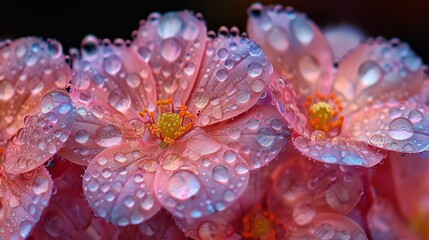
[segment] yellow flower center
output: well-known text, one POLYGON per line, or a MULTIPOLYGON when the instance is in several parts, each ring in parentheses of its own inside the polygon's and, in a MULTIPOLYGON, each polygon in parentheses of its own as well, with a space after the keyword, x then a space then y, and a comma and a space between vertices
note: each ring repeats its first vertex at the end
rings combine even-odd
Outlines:
POLYGON ((429 239, 429 229, 427 228, 427 224, 429 220, 429 216, 421 212, 419 212, 416 216, 411 219, 411 225, 416 232, 422 237, 425 239, 429 239))
POLYGON ((250 213, 244 216, 242 220, 243 226, 243 230, 241 234, 244 238, 257 239, 276 240, 276 233, 274 227, 276 225, 276 221, 274 215, 269 213, 268 211, 262 211, 262 207, 258 204, 250 213))
POLYGON ((186 105, 181 105, 177 112, 173 105, 173 99, 170 99, 164 100, 160 100, 156 102, 157 107, 155 111, 148 111, 146 108, 144 111, 140 112, 140 116, 144 118, 149 118, 146 122, 146 129, 154 136, 161 139, 162 143, 166 145, 174 144, 175 140, 187 132, 192 128, 194 124, 193 119, 194 121, 195 116, 188 111, 186 105), (157 119, 157 115, 159 116, 157 119))
POLYGON ((334 94, 330 94, 328 98, 321 94, 317 93, 314 98, 310 96, 307 99, 306 105, 308 109, 309 117, 309 121, 314 130, 319 130, 328 131, 335 128, 340 127, 345 117, 337 115, 343 108, 338 97, 337 99, 334 94))

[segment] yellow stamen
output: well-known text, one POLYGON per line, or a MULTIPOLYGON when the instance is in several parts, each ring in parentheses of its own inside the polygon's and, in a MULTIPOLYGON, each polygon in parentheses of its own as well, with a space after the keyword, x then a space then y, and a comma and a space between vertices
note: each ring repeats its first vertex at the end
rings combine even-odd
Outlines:
POLYGON ((146 109, 139 113, 141 117, 149 117, 149 121, 145 125, 146 129, 154 136, 161 139, 164 145, 170 145, 174 144, 175 140, 190 130, 194 126, 193 119, 196 117, 186 109, 188 108, 184 105, 181 105, 179 109, 180 110, 177 114, 173 105, 173 98, 163 100, 158 100, 156 103, 157 108, 159 111, 154 112, 150 112, 146 109), (159 116, 156 121, 155 118, 158 112, 159 116))
POLYGON ((276 232, 274 228, 277 224, 276 220, 273 214, 272 214, 267 211, 263 211, 261 205, 256 205, 249 214, 245 215, 242 219, 243 229, 241 235, 245 238, 257 239, 276 240, 276 232))
POLYGON ((338 114, 343 108, 340 99, 338 98, 332 93, 327 97, 320 93, 316 93, 314 98, 310 96, 307 100, 305 104, 308 109, 309 117, 309 121, 314 130, 319 130, 328 131, 334 128, 341 127, 344 117, 338 114))

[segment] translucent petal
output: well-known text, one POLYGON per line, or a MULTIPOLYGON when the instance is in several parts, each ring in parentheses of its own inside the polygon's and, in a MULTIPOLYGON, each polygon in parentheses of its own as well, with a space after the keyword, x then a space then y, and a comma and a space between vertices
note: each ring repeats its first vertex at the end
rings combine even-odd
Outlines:
POLYGON ((332 49, 335 60, 338 61, 342 59, 348 52, 358 46, 359 43, 363 41, 366 37, 362 32, 357 26, 349 25, 351 24, 341 23, 343 24, 327 26, 323 30, 323 32, 332 49))
POLYGON ((76 116, 76 111, 68 94, 62 91, 52 91, 44 96, 41 100, 40 107, 40 112, 36 115, 28 116, 24 119, 25 127, 20 129, 14 137, 9 140, 5 148, 3 157, 4 157, 5 170, 10 173, 23 173, 38 167, 50 158, 64 145, 68 138, 76 116))
POLYGON ((223 210, 239 198, 247 186, 249 175, 249 171, 246 163, 240 155, 236 154, 231 158, 225 156, 233 152, 231 149, 208 136, 200 130, 188 134, 187 138, 177 142, 163 154, 163 158, 160 166, 157 171, 154 184, 156 196, 165 208, 176 217, 190 219, 197 219, 223 210))
POLYGON ((135 38, 132 43, 132 47, 139 55, 142 60, 148 63, 155 78, 157 95, 158 99, 167 99, 172 97, 176 106, 186 103, 193 86, 198 73, 206 44, 206 27, 204 22, 198 15, 196 16, 186 10, 179 12, 171 12, 161 15, 158 13, 151 14, 146 21, 142 21, 139 28, 135 33, 135 38))
POLYGON ((160 209, 160 204, 155 198, 153 190, 154 178, 155 172, 157 168, 157 162, 156 158, 158 145, 151 149, 141 149, 140 143, 134 142, 108 148, 95 157, 88 167, 83 178, 84 193, 90 205, 99 216, 116 225, 123 226, 139 224, 155 215, 160 209))
POLYGON ((52 189, 51 179, 48 172, 44 167, 41 167, 26 173, 18 175, 0 175, 0 238, 5 239, 24 239, 28 237, 34 226, 38 221, 44 209, 48 204, 52 189))
POLYGON ((424 79, 424 70, 422 60, 410 48, 407 44, 394 39, 389 42, 380 38, 381 39, 370 40, 361 44, 344 57, 340 63, 335 78, 334 87, 333 92, 342 99, 341 102, 344 107, 344 113, 351 113, 374 103, 387 101, 391 99, 398 100, 404 100, 411 96, 417 94, 424 79))
POLYGON ((266 7, 256 3, 250 7, 248 11, 249 15, 247 27, 250 38, 260 44, 269 57, 274 66, 274 69, 283 76, 287 78, 298 95, 300 106, 306 100, 305 96, 314 95, 317 91, 327 95, 331 90, 333 79, 333 58, 329 44, 317 26, 303 14, 295 11, 291 8, 283 8, 279 6, 270 6, 266 7))
POLYGON ((391 102, 372 106, 361 110, 350 116, 343 125, 343 130, 349 135, 355 138, 368 143, 377 147, 399 152, 415 153, 425 151, 429 149, 429 109, 427 106, 418 104, 410 101, 406 102, 399 102, 393 101, 391 102))
POLYGON ((62 52, 62 47, 60 43, 54 40, 43 41, 42 39, 30 37, 31 38, 22 38, 12 41, 5 41, 0 44, 0 140, 3 141, 16 134, 17 130, 24 127, 23 118, 28 115, 34 115, 38 112, 39 100, 48 92, 58 88, 64 88, 71 78, 71 71, 62 52))
POLYGON ((248 111, 229 121, 224 121, 214 125, 209 126, 205 129, 210 135, 225 144, 243 157, 250 169, 259 168, 267 164, 276 157, 285 146, 290 139, 291 133, 288 129, 287 123, 281 115, 274 109, 260 105, 256 105, 248 111))
POLYGON ((197 126, 204 126, 216 123, 234 117, 247 110, 256 103, 264 91, 273 70, 272 66, 259 46, 245 37, 238 37, 234 35, 224 35, 220 32, 218 37, 210 40, 207 45, 200 71, 195 87, 187 104, 191 112, 197 114, 196 123, 197 126))

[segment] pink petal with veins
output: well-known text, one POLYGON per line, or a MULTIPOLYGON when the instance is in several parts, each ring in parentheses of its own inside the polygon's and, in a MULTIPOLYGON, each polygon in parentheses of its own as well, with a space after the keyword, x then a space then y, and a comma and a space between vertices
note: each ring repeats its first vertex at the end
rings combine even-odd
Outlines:
POLYGON ((259 168, 267 164, 277 156, 283 149, 289 140, 291 134, 287 127, 288 123, 284 119, 276 110, 266 106, 256 105, 248 111, 231 120, 224 121, 207 127, 206 130, 211 136, 231 148, 243 157, 250 169, 254 169, 259 168))
POLYGON ((365 108, 346 119, 346 121, 343 125, 343 129, 347 129, 345 134, 351 135, 353 138, 365 141, 377 147, 399 152, 413 153, 427 151, 429 148, 429 108, 425 105, 421 105, 411 101, 403 102, 394 102, 382 103, 368 108, 365 108))
POLYGON ((181 12, 170 12, 162 15, 158 13, 153 13, 148 17, 147 21, 141 21, 140 27, 135 33, 135 38, 132 43, 132 47, 139 55, 141 60, 145 61, 150 65, 156 84, 156 90, 158 99, 164 99, 173 98, 175 106, 179 106, 186 102, 191 92, 198 73, 206 45, 206 36, 207 30, 204 22, 198 14, 196 16, 186 10, 181 12))
POLYGON ((60 43, 54 40, 50 40, 44 41, 37 38, 29 37, 31 38, 22 38, 12 41, 5 41, 0 44, 0 77, 1 81, 0 86, 0 140, 4 141, 15 135, 17 130, 24 126, 23 118, 28 115, 33 115, 37 114, 39 101, 46 93, 55 89, 65 87, 71 77, 71 71, 62 52, 62 47, 60 43))
POLYGON ((269 57, 277 72, 288 79, 296 92, 299 93, 298 102, 301 107, 307 96, 311 96, 318 92, 325 94, 329 93, 331 89, 333 80, 333 56, 329 44, 317 26, 309 19, 304 15, 289 8, 284 9, 280 6, 269 7, 265 7, 258 3, 251 6, 248 11, 249 16, 247 29, 251 38, 260 44, 269 57))
POLYGON ((225 28, 220 28, 217 38, 209 40, 195 87, 187 103, 189 110, 197 114, 196 123, 197 126, 205 126, 229 119, 238 115, 246 111, 256 103, 263 93, 273 70, 272 66, 259 46, 245 37, 235 37, 233 29, 229 34, 225 28))
POLYGON ((177 142, 163 154, 163 158, 157 171, 155 178, 154 185, 156 196, 163 206, 175 216, 180 218, 195 219, 212 214, 217 211, 222 211, 236 200, 244 191, 248 181, 249 175, 249 170, 247 165, 243 158, 233 150, 207 135, 202 131, 196 131, 188 134, 187 139, 177 142))
POLYGON ((45 95, 41 100, 40 112, 36 115, 25 117, 25 127, 19 130, 16 135, 9 140, 5 148, 4 157, 5 170, 10 173, 23 173, 36 168, 53 156, 64 144, 67 140, 76 115, 75 107, 72 105, 71 100, 67 93, 60 91, 54 91, 45 95))
POLYGON ((52 190, 51 179, 48 172, 43 166, 32 171, 18 175, 1 174, 0 177, 0 233, 0 238, 5 239, 24 239, 28 237, 34 226, 38 221, 42 213, 43 209, 47 206, 52 190))
POLYGON ((142 149, 140 143, 135 142, 120 145, 115 147, 108 148, 95 157, 88 167, 83 178, 83 186, 85 195, 90 205, 96 212, 99 216, 116 225, 122 226, 139 224, 155 215, 160 209, 160 204, 155 198, 153 188, 155 173, 157 168, 156 155, 159 147, 142 149))
POLYGON ((421 59, 414 53, 406 43, 402 43, 396 39, 389 41, 379 38, 361 44, 344 57, 340 63, 335 78, 333 92, 342 99, 341 101, 344 106, 343 114, 350 114, 367 106, 377 102, 383 102, 391 99, 396 100, 404 100, 418 92, 424 79, 424 70, 421 59))

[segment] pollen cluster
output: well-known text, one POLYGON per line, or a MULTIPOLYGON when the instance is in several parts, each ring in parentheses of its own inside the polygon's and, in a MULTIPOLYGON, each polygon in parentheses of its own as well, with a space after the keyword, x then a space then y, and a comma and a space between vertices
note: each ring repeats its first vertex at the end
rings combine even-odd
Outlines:
POLYGON ((317 92, 314 98, 310 96, 307 98, 306 105, 309 115, 309 121, 314 130, 319 130, 328 131, 335 128, 340 127, 345 117, 339 115, 339 113, 343 108, 339 99, 333 94, 331 94, 327 97, 317 92))
POLYGON ((171 98, 166 100, 160 100, 156 102, 157 107, 156 111, 149 111, 146 109, 140 113, 140 117, 147 117, 150 119, 146 123, 146 129, 153 135, 162 140, 162 142, 168 145, 174 144, 175 140, 187 132, 192 128, 194 124, 193 119, 194 121, 195 116, 188 111, 186 105, 181 105, 177 112, 173 105, 173 99, 171 98))
POLYGON ((275 214, 271 214, 267 211, 262 210, 262 205, 256 205, 249 214, 245 215, 242 220, 243 230, 241 234, 244 238, 257 239, 276 240, 276 232, 274 226, 276 222, 274 215, 275 214))

